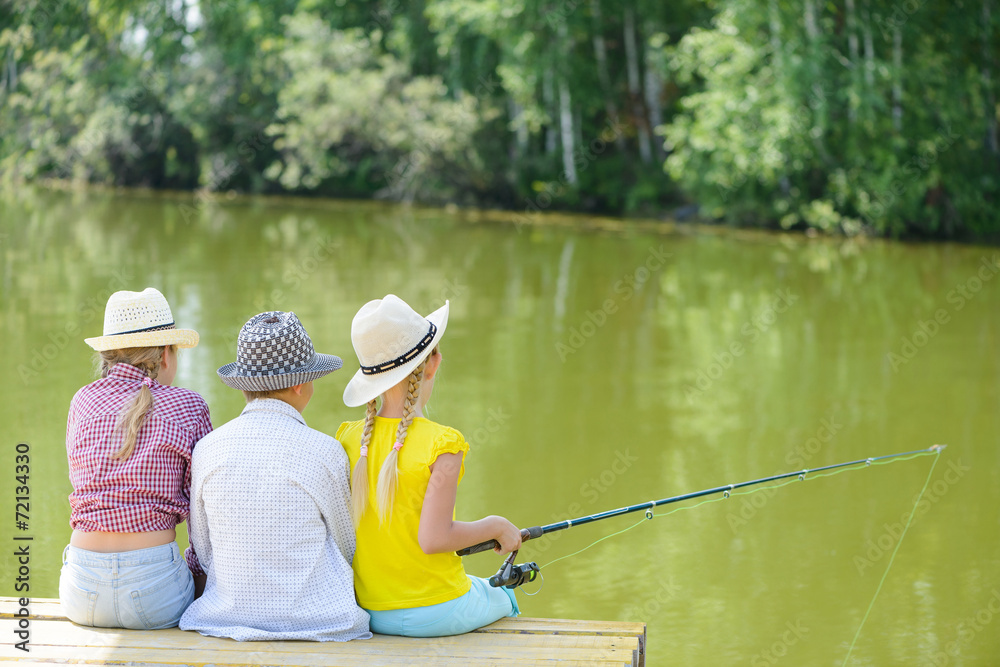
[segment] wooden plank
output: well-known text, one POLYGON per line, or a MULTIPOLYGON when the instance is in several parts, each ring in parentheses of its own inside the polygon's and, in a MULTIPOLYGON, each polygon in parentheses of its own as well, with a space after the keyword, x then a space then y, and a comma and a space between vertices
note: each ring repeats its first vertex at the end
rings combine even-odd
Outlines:
POLYGON ((522 632, 526 630, 542 632, 551 631, 592 634, 594 633, 607 634, 636 635, 642 632, 645 627, 645 623, 628 622, 562 619, 550 619, 523 617, 501 619, 492 624, 479 629, 475 632, 488 632, 503 631, 522 632))
MULTIPOLYGON (((158 648, 217 648, 239 650, 248 643, 226 639, 204 636, 197 633, 175 629, 146 631, 83 627, 65 620, 32 622, 32 642, 40 644, 82 646, 104 646, 116 643, 127 646, 158 648)), ((635 650, 638 644, 637 637, 581 635, 539 635, 527 634, 514 636, 495 633, 469 633, 461 635, 431 638, 414 638, 383 635, 375 635, 372 639, 353 642, 385 646, 401 646, 408 650, 414 650, 422 646, 444 647, 448 646, 491 647, 516 645, 541 648, 592 649, 622 649, 635 650)), ((270 649, 286 645, 294 646, 296 651, 322 650, 321 646, 330 642, 310 642, 267 641, 251 643, 257 647, 270 649)), ((0 641, 7 643, 12 642, 11 637, 0 637, 0 641)))
MULTIPOLYGON (((28 608, 32 619, 60 619, 65 618, 60 604, 58 600, 45 598, 32 599, 28 608)), ((21 608, 18 602, 18 598, 0 597, 0 619, 5 618, 13 618, 15 613, 21 608)))
MULTIPOLYGON (((641 634, 645 627, 645 623, 566 619, 550 619, 526 617, 501 619, 490 625, 479 629, 473 632, 514 632, 535 631, 541 632, 556 631, 564 633, 581 633, 635 635, 641 634)), ((32 619, 61 619, 65 618, 58 600, 45 598, 32 599, 29 609, 32 619)), ((16 598, 0 597, 0 618, 12 618, 19 607, 16 598)))
MULTIPOLYGON (((249 642, 242 652, 205 650, 192 651, 159 649, 144 649, 109 647, 84 651, 74 647, 32 647, 31 660, 77 664, 137 664, 206 667, 213 665, 271 665, 275 667, 324 667, 328 665, 354 665, 363 664, 367 667, 407 664, 412 665, 495 665, 499 667, 510 667, 514 665, 536 665, 540 667, 565 667, 569 665, 632 665, 632 660, 576 658, 564 658, 556 652, 548 656, 474 656, 472 657, 424 654, 384 655, 376 654, 343 654, 338 651, 326 653, 294 653, 254 650, 249 642)), ((0 662, 18 659, 0 655, 0 662)))
MULTIPOLYGON (((401 659, 410 656, 461 658, 469 662, 484 660, 524 660, 539 659, 612 661, 632 665, 637 663, 638 643, 636 638, 572 636, 492 635, 469 634, 450 637, 420 639, 378 635, 369 640, 358 640, 346 643, 289 641, 263 642, 239 642, 177 630, 139 631, 80 627, 67 621, 37 621, 32 624, 31 646, 35 655, 39 650, 66 649, 69 653, 58 653, 58 657, 65 658, 116 649, 135 651, 170 651, 200 656, 207 651, 215 655, 230 654, 230 660, 214 659, 208 662, 239 663, 248 651, 286 654, 289 659, 281 664, 312 664, 312 658, 328 659, 331 654, 339 659, 365 662, 372 655, 401 659)), ((5 649, 11 650, 12 639, 4 638, 5 649)), ((178 657, 184 662, 198 661, 188 657, 178 657)))
POLYGON ((480 633, 496 632, 501 633, 535 634, 542 633, 557 633, 561 635, 584 634, 602 636, 612 636, 635 637, 639 643, 636 662, 637 667, 644 667, 646 646, 646 624, 634 622, 613 622, 566 619, 545 619, 519 617, 501 619, 494 623, 474 631, 480 633))
MULTIPOLYGON (((246 664, 248 654, 270 663, 294 665, 326 664, 331 658, 365 663, 369 667, 384 664, 397 664, 401 660, 415 664, 452 664, 452 660, 466 664, 628 664, 640 666, 644 665, 646 632, 644 623, 520 617, 504 619, 468 634, 449 637, 419 639, 379 635, 372 639, 344 643, 296 641, 238 642, 176 630, 144 631, 92 628, 75 625, 64 618, 58 599, 33 599, 29 605, 32 628, 32 660, 40 659, 37 650, 54 651, 45 657, 46 664, 92 664, 107 660, 107 651, 117 654, 127 651, 128 659, 115 661, 142 664, 246 664), (288 662, 273 662, 279 656, 287 656, 288 662)), ((0 619, 12 619, 19 608, 18 598, 0 598, 0 619)), ((8 632, 0 637, 0 661, 8 660, 14 641, 8 632)))
MULTIPOLYGON (((501 619, 490 625, 479 629, 473 632, 550 632, 571 633, 637 635, 644 633, 645 623, 565 619, 551 619, 523 617, 501 619)), ((53 599, 33 599, 29 607, 32 619, 64 619, 60 603, 53 599)), ((0 597, 0 618, 11 618, 19 607, 16 598, 0 597)))
POLYGON ((81 627, 66 621, 39 621, 32 624, 32 646, 40 646, 188 650, 210 650, 244 652, 247 648, 288 653, 325 653, 369 655, 374 654, 407 655, 421 653, 469 657, 514 654, 529 658, 540 652, 558 652, 570 658, 629 659, 638 649, 637 638, 558 636, 530 636, 508 637, 503 641, 504 637, 470 634, 436 638, 413 638, 377 635, 371 639, 348 642, 312 642, 302 641, 238 642, 175 629, 151 631, 139 631, 81 627))

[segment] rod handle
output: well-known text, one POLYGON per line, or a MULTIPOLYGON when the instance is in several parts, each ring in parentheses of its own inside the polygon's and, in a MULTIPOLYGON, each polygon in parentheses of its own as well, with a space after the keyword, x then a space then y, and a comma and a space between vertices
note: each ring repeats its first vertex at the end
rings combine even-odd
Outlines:
MULTIPOLYGON (((490 540, 459 550, 455 554, 462 556, 474 554, 499 548, 499 543, 495 540, 490 540)), ((542 527, 537 526, 520 530, 522 542, 531 539, 537 539, 543 535, 542 527)))

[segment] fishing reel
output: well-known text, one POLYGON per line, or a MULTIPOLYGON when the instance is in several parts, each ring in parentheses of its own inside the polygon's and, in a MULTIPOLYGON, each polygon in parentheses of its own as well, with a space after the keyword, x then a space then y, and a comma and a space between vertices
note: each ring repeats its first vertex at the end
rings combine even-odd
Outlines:
POLYGON ((513 562, 518 552, 515 550, 509 554, 496 574, 489 578, 489 584, 493 587, 503 587, 514 589, 526 583, 533 582, 540 572, 539 566, 534 562, 529 562, 517 565, 513 562))

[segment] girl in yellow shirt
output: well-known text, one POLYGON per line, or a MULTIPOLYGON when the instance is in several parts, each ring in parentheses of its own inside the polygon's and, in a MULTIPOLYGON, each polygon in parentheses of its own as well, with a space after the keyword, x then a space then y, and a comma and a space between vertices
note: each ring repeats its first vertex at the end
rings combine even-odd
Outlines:
POLYGON ((431 394, 442 357, 437 345, 447 326, 449 303, 424 318, 393 294, 365 304, 352 321, 352 341, 362 366, 345 389, 344 402, 352 408, 367 404, 366 419, 342 424, 337 434, 352 464, 352 513, 358 534, 353 565, 359 605, 370 613, 372 632, 419 637, 444 636, 468 632, 506 616, 519 614, 513 590, 491 587, 485 579, 467 575, 455 550, 492 539, 499 541, 501 555, 520 547, 519 529, 503 517, 491 516, 470 523, 453 520, 457 487, 464 473, 464 455, 469 447, 460 432, 424 418, 422 411, 431 394))

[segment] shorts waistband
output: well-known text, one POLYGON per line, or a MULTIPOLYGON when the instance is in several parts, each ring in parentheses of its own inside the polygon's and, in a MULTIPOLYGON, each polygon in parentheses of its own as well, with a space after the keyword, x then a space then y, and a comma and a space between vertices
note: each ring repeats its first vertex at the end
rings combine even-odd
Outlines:
POLYGON ((137 550, 122 552, 106 553, 87 551, 68 544, 64 551, 63 558, 66 562, 88 567, 105 568, 111 570, 123 567, 136 566, 174 561, 180 559, 180 551, 176 541, 163 545, 137 550))

